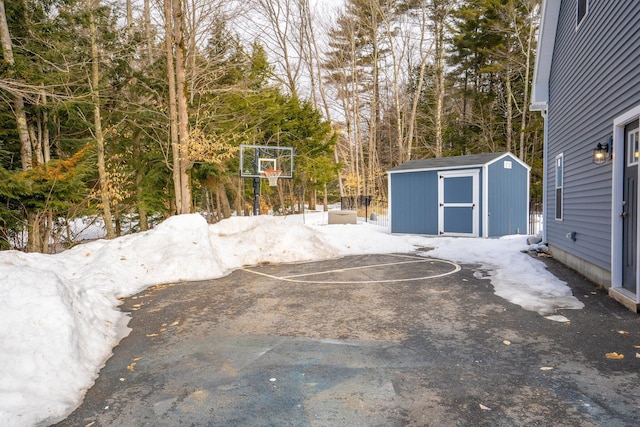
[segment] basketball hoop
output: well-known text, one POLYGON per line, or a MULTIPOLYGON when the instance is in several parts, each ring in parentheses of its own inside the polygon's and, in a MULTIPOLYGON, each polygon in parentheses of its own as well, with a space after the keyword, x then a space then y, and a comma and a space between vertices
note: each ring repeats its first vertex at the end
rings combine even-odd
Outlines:
POLYGON ((273 187, 277 186, 278 179, 280 176, 282 172, 282 170, 278 170, 272 169, 274 170, 269 170, 265 169, 264 171, 263 169, 263 174, 267 177, 269 181, 269 185, 273 187))

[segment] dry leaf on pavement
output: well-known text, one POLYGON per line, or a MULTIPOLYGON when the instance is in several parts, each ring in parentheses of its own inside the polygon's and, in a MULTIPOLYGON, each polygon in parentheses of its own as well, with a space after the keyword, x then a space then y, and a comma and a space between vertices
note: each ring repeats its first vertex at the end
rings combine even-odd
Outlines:
POLYGON ((624 358, 624 356, 623 354, 619 354, 616 352, 612 352, 610 353, 606 353, 606 358, 611 359, 619 360, 624 358))

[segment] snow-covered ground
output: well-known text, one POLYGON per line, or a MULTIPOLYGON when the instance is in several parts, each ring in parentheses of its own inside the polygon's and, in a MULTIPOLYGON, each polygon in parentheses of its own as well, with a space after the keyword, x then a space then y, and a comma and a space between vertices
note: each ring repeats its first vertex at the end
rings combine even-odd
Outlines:
POLYGON ((363 223, 355 225, 327 225, 327 212, 284 217, 234 217, 210 226, 199 214, 171 217, 152 230, 111 240, 96 240, 55 255, 30 254, 14 251, 0 252, 0 392, 0 426, 46 425, 63 419, 79 405, 117 343, 129 333, 127 315, 119 311, 120 298, 132 295, 152 285, 172 282, 220 278, 241 267, 265 262, 276 263, 317 260, 359 254, 412 252, 421 247, 435 248, 421 254, 465 264, 480 264, 500 297, 554 320, 562 320, 562 316, 550 317, 559 308, 579 309, 583 307, 565 284, 547 271, 543 263, 522 252, 528 248, 525 235, 500 239, 432 238, 413 235, 391 235, 385 228, 363 223))

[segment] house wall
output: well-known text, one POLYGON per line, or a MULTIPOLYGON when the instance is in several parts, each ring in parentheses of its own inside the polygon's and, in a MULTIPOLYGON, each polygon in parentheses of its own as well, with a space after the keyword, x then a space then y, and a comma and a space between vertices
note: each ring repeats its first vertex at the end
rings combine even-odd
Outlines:
POLYGON ((408 233, 438 235, 438 216, 438 189, 437 172, 433 171, 426 172, 413 172, 395 173, 390 175, 391 227, 391 233, 408 233))
POLYGON ((640 104, 640 32, 636 29, 640 18, 640 2, 624 0, 590 1, 588 14, 576 29, 576 0, 562 0, 549 83, 549 100, 547 120, 548 138, 546 142, 548 151, 546 204, 547 210, 546 235, 550 246, 604 270, 611 271, 611 228, 612 162, 596 166, 591 160, 593 150, 598 142, 605 143, 612 134, 613 118, 640 104), (561 152, 564 160, 563 220, 555 220, 555 158, 561 152), (566 236, 571 232, 576 232, 574 241, 566 236))
POLYGON ((511 156, 506 156, 488 166, 488 195, 487 199, 488 209, 488 237, 494 237, 515 234, 528 234, 528 194, 529 170, 511 156), (511 169, 505 168, 504 161, 511 161, 511 169))

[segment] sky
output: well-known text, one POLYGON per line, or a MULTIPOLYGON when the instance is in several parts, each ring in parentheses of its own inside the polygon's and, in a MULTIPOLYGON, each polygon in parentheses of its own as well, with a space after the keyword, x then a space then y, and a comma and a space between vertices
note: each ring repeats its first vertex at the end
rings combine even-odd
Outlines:
POLYGON ((129 315, 120 311, 121 298, 133 295, 153 285, 220 278, 242 267, 264 263, 274 264, 328 259, 351 255, 394 253, 413 253, 463 264, 482 265, 481 277, 490 280, 497 295, 527 310, 534 311, 552 321, 568 321, 566 317, 555 313, 557 309, 581 309, 584 305, 572 296, 570 288, 548 271, 543 263, 523 252, 533 248, 527 244, 527 236, 510 236, 500 239, 473 239, 390 234, 387 228, 365 223, 328 226, 328 212, 312 212, 304 215, 233 217, 211 225, 199 214, 172 216, 148 232, 133 234, 110 240, 95 240, 54 255, 8 251, 0 251, 0 329, 0 426, 50 425, 65 418, 79 405, 119 341, 129 334, 129 315), (424 247, 435 248, 427 252, 415 250, 424 247))

